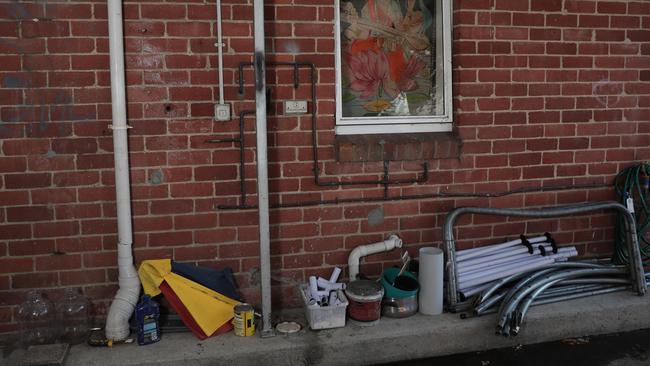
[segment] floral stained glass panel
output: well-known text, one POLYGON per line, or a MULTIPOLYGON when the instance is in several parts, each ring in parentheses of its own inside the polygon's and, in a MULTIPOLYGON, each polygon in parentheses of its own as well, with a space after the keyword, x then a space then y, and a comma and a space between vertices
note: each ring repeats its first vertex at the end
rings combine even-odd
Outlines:
POLYGON ((436 9, 435 0, 340 0, 341 75, 342 117, 411 116, 429 116, 439 114, 437 99, 442 98, 440 88, 436 88, 436 9))

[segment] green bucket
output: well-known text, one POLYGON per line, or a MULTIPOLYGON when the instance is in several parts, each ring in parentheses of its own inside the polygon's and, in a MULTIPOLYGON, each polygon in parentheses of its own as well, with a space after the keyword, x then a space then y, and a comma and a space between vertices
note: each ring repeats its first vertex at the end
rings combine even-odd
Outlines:
MULTIPOLYGON (((415 275, 407 270, 401 275, 410 279, 406 281, 411 289, 407 290, 392 286, 400 270, 399 268, 387 268, 382 274, 380 282, 384 288, 386 297, 391 297, 396 299, 400 299, 415 296, 418 294, 419 288, 419 284, 415 275)), ((400 281, 395 285, 399 285, 401 281, 400 281)))

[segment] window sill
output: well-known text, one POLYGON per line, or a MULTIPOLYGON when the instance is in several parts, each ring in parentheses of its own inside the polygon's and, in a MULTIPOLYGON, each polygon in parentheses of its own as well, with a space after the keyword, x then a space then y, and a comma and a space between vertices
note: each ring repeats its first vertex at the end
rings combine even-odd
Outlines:
POLYGON ((460 154, 461 140, 449 132, 438 132, 434 133, 381 134, 363 135, 337 135, 335 144, 338 162, 354 162, 397 161, 443 159, 458 158, 460 154))

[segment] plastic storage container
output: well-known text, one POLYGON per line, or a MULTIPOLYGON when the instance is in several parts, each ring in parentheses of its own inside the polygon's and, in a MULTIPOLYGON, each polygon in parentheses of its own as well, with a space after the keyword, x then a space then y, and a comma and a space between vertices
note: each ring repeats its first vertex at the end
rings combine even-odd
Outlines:
POLYGON ((309 292, 309 285, 304 284, 299 287, 300 292, 305 304, 305 309, 310 328, 314 330, 336 328, 345 326, 346 318, 346 309, 348 305, 348 301, 342 290, 338 290, 337 295, 341 302, 340 304, 330 304, 329 306, 321 307, 316 304, 312 305, 309 304, 310 297, 309 292))
POLYGON ((59 320, 61 329, 60 341, 71 344, 78 344, 84 342, 88 335, 90 327, 90 304, 86 297, 81 294, 78 288, 65 288, 64 296, 60 303, 56 304, 57 315, 59 320))
POLYGON ((20 326, 20 340, 23 347, 27 347, 31 345, 51 344, 55 342, 57 337, 56 318, 54 306, 48 299, 42 296, 39 292, 33 290, 28 292, 26 301, 19 306, 18 315, 20 326))

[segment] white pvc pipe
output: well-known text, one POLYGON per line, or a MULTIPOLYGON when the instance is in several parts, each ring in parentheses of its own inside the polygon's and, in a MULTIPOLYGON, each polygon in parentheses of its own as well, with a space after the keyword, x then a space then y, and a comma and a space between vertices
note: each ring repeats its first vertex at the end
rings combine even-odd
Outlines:
POLYGON ((396 235, 390 235, 388 239, 380 242, 356 247, 350 254, 348 258, 349 276, 350 282, 356 279, 359 272, 359 262, 360 258, 365 256, 379 253, 402 247, 402 240, 396 235))
POLYGON ((334 283, 336 283, 338 280, 341 270, 339 267, 335 267, 330 277, 329 282, 334 283))
MULTIPOLYGON (((539 248, 534 248, 532 254, 528 253, 528 250, 524 253, 511 255, 506 257, 496 258, 490 261, 479 262, 470 264, 470 263, 465 264, 465 262, 462 266, 460 262, 458 265, 458 274, 459 276, 464 273, 478 270, 478 269, 496 266, 505 263, 514 262, 523 259, 528 258, 532 256, 540 254, 539 248)), ((544 248, 550 256, 552 253, 553 248, 549 245, 545 245, 544 248)))
POLYGON ((325 279, 321 277, 317 277, 317 284, 319 288, 329 291, 336 290, 341 290, 345 289, 345 284, 343 283, 332 283, 325 279))
POLYGON ((477 276, 485 275, 507 269, 514 268, 519 265, 523 265, 529 262, 537 261, 538 260, 551 258, 557 261, 565 259, 577 255, 577 250, 573 247, 569 247, 565 248, 561 248, 558 253, 545 256, 537 255, 528 256, 523 258, 520 258, 504 264, 492 266, 484 268, 473 269, 462 274, 463 279, 464 281, 477 276))
POLYGON ((537 259, 519 263, 511 267, 504 268, 497 272, 488 272, 475 274, 470 277, 459 279, 459 289, 461 290, 469 288, 514 274, 534 269, 545 265, 554 263, 558 259, 565 258, 577 255, 575 248, 561 248, 569 250, 560 252, 552 256, 542 257, 537 259))
MULTIPOLYGON (((456 261, 465 260, 477 257, 486 255, 488 253, 494 252, 506 248, 522 244, 522 239, 516 239, 503 243, 489 246, 458 251, 456 255, 456 261)), ((529 243, 534 244, 543 242, 547 240, 547 236, 537 236, 539 237, 530 238, 528 239, 529 243)))
MULTIPOLYGON (((478 268, 482 267, 514 260, 517 258, 523 258, 541 253, 538 247, 533 248, 533 253, 529 253, 527 248, 521 247, 523 248, 513 248, 509 251, 498 252, 486 257, 476 258, 467 261, 457 262, 458 273, 465 271, 469 268, 478 268)), ((552 254, 552 245, 544 245, 544 249, 550 254, 552 254)))
POLYGON ((130 191, 127 131, 124 60, 123 31, 122 0, 108 0, 108 16, 111 84, 112 110, 112 122, 115 168, 115 180, 118 234, 117 254, 118 258, 118 276, 119 288, 111 304, 107 317, 105 332, 107 338, 114 341, 120 341, 126 339, 129 334, 129 320, 138 301, 140 290, 140 280, 133 264, 132 247, 133 241, 132 237, 130 191))
POLYGON ((577 255, 575 248, 562 248, 557 254, 549 255, 544 257, 540 255, 534 255, 519 259, 503 265, 494 266, 478 269, 472 271, 466 272, 461 275, 459 273, 459 282, 463 283, 472 279, 478 278, 491 275, 495 273, 499 273, 519 266, 523 266, 529 263, 545 259, 551 259, 558 260, 556 259, 566 258, 577 255))
POLYGON ((223 68, 223 52, 222 29, 221 2, 221 0, 216 0, 217 12, 217 38, 218 60, 219 89, 219 98, 220 104, 224 104, 224 91, 223 68))
POLYGON ((420 286, 419 299, 418 297, 419 313, 427 315, 434 315, 441 314, 443 310, 443 279, 444 267, 443 252, 441 249, 433 247, 420 248, 419 255, 419 268, 418 279, 420 286))

